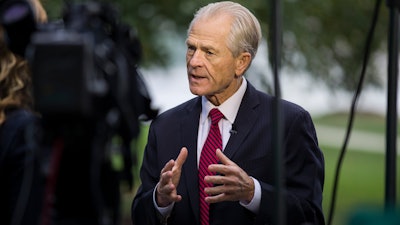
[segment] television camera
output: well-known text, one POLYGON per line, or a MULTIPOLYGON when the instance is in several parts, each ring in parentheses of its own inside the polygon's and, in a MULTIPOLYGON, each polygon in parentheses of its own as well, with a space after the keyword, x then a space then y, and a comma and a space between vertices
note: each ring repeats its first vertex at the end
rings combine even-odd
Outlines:
POLYGON ((140 133, 140 120, 149 120, 155 117, 158 112, 151 108, 151 99, 138 69, 141 53, 140 42, 134 30, 119 20, 116 8, 111 4, 98 1, 90 1, 82 3, 66 3, 62 20, 41 24, 35 23, 34 14, 25 1, 17 0, 0 0, 1 23, 6 32, 11 50, 27 59, 31 67, 33 92, 35 107, 42 117, 37 145, 45 182, 44 199, 41 222, 45 224, 118 224, 120 200, 119 183, 124 179, 132 188, 132 142, 140 133), (115 148, 122 156, 121 164, 125 167, 120 171, 116 171, 111 164, 115 148))

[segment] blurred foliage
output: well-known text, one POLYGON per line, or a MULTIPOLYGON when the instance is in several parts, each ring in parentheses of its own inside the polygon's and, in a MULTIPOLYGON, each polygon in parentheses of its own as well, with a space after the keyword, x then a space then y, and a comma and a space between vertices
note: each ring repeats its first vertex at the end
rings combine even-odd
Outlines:
MULTIPOLYGON (((351 1, 345 0, 327 0, 323 1, 315 0, 282 0, 283 10, 282 18, 283 22, 283 58, 282 65, 294 71, 306 71, 317 80, 325 81, 330 88, 335 89, 354 90, 360 75, 366 39, 371 24, 375 1, 355 0, 351 1)), ((129 24, 137 30, 144 51, 142 65, 147 67, 152 66, 167 66, 171 64, 174 46, 164 40, 168 34, 178 34, 184 38, 187 27, 195 11, 200 7, 212 1, 206 0, 189 1, 185 0, 108 0, 117 6, 123 21, 129 24)), ((387 65, 373 66, 372 60, 380 54, 385 54, 388 29, 388 8, 383 1, 380 7, 380 14, 371 51, 371 59, 366 79, 367 85, 380 85, 383 76, 376 71, 387 65)), ((254 0, 250 1, 236 0, 252 11, 261 22, 264 36, 269 43, 269 24, 271 24, 270 1, 254 0)), ((55 19, 60 17, 63 0, 42 0, 50 18, 55 19)))

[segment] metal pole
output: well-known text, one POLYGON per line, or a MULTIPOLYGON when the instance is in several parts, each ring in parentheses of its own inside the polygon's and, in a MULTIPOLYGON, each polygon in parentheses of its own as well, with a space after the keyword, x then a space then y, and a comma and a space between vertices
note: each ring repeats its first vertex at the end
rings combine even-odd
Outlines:
POLYGON ((385 192, 385 209, 388 210, 394 209, 396 204, 396 163, 397 155, 396 151, 397 142, 396 144, 397 134, 397 93, 398 71, 399 31, 399 10, 395 7, 400 5, 398 0, 396 4, 394 0, 386 0, 390 11, 390 15, 388 43, 388 99, 386 125, 386 130, 387 134, 386 139, 386 169, 385 192))
POLYGON ((275 158, 275 200, 274 202, 276 211, 273 225, 286 225, 285 207, 285 203, 283 195, 284 185, 283 176, 284 172, 282 144, 282 132, 283 124, 281 110, 281 92, 280 88, 279 75, 281 64, 281 56, 282 26, 281 17, 282 11, 281 2, 278 0, 271 0, 271 35, 270 39, 271 43, 270 45, 271 51, 271 62, 273 71, 275 96, 274 101, 274 110, 272 114, 273 128, 274 131, 272 137, 272 149, 274 150, 275 158))

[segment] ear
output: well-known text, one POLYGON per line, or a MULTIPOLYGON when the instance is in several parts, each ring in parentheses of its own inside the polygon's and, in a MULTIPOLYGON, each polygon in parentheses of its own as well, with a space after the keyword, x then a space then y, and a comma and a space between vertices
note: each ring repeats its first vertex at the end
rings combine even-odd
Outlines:
POLYGON ((242 52, 237 58, 236 56, 236 66, 235 71, 237 76, 240 76, 244 74, 244 73, 250 65, 251 61, 252 58, 250 53, 246 52, 242 52))

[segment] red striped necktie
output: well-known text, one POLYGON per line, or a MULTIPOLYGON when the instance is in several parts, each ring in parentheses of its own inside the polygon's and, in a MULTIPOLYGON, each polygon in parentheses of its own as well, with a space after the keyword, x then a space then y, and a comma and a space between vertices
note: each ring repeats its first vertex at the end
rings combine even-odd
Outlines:
POLYGON ((208 169, 209 164, 215 164, 219 161, 216 156, 216 149, 222 149, 222 139, 218 124, 218 123, 224 116, 217 108, 213 108, 208 115, 211 117, 211 125, 210 130, 202 150, 200 158, 198 175, 199 181, 199 186, 200 208, 200 225, 209 225, 209 204, 205 202, 205 197, 208 195, 203 191, 207 187, 211 187, 212 184, 204 182, 204 177, 207 175, 214 175, 208 169))

